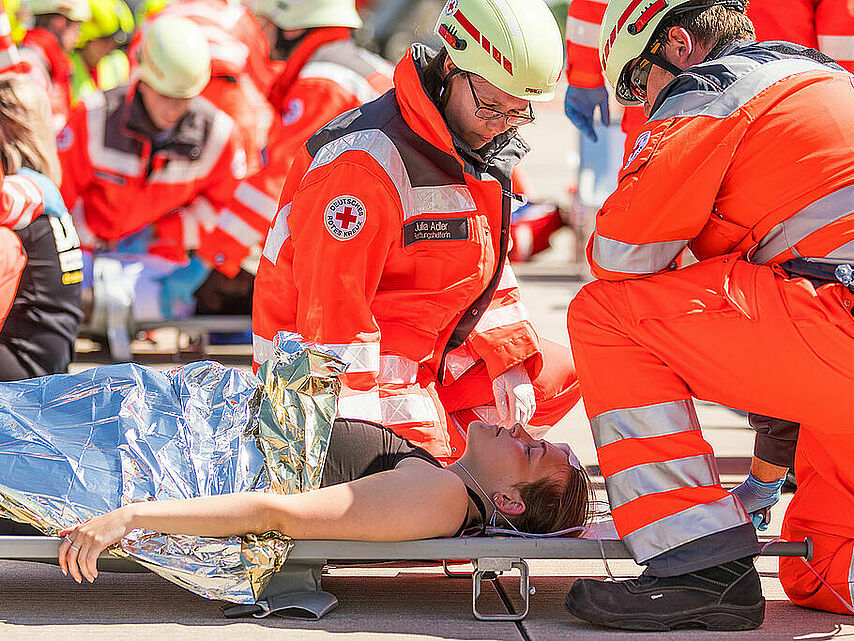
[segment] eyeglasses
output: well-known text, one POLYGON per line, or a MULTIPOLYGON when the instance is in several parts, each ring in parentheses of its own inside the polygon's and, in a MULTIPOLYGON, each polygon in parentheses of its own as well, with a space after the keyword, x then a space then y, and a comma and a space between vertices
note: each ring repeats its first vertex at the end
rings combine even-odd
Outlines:
POLYGON ((471 79, 471 74, 465 73, 476 108, 474 113, 479 119, 488 120, 505 119, 507 124, 512 127, 517 127, 529 124, 535 120, 535 117, 532 106, 528 104, 529 114, 509 114, 490 107, 484 106, 480 101, 477 95, 471 79))
POLYGON ((648 52, 643 53, 628 72, 628 90, 633 98, 643 103, 647 101, 647 86, 649 75, 653 65, 658 58, 656 54, 661 47, 662 42, 658 41, 651 46, 648 52))

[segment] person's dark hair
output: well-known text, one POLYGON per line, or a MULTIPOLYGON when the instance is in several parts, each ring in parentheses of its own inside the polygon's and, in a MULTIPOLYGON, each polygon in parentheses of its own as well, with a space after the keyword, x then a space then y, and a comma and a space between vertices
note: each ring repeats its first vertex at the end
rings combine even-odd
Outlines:
MULTIPOLYGON (((755 32, 753 24, 745 12, 737 8, 719 4, 709 6, 710 0, 695 0, 670 12, 658 26, 651 42, 659 41, 667 42, 669 28, 676 26, 681 27, 691 33, 703 45, 724 46, 738 40, 755 39, 755 32)), ((744 0, 745 9, 750 2, 744 0)))
POLYGON ((435 104, 440 105, 442 101, 441 94, 442 87, 445 79, 444 65, 447 58, 447 52, 443 46, 422 68, 422 77, 425 90, 428 95, 435 104))
MULTIPOLYGON (((546 477, 530 483, 523 483, 515 486, 527 508, 523 514, 512 519, 514 526, 523 532, 534 533, 549 533, 584 525, 589 518, 590 492, 590 481, 584 469, 569 468, 568 478, 546 477)), ((581 531, 570 534, 578 537, 581 531)))

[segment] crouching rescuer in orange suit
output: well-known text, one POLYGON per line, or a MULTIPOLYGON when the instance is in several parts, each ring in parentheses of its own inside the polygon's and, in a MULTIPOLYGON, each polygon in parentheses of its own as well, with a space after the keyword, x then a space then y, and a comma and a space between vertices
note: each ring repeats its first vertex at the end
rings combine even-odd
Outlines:
POLYGON ((749 517, 785 470, 757 451, 750 480, 733 494, 722 490, 712 449, 702 436, 691 396, 801 423, 795 466, 800 486, 784 517, 782 536, 792 540, 814 537, 816 576, 801 559, 780 560, 780 581, 794 603, 839 612, 850 611, 854 514, 854 419, 845 401, 854 383, 853 263, 854 133, 854 81, 843 68, 819 52, 784 42, 755 43, 741 2, 727 0, 646 4, 616 0, 609 5, 599 43, 606 74, 622 102, 643 103, 649 116, 620 172, 618 187, 599 213, 587 256, 598 280, 585 287, 569 307, 569 333, 616 528, 637 561, 648 567, 638 579, 612 583, 583 579, 572 585, 566 605, 578 617, 604 625, 630 629, 669 629, 694 626, 724 630, 754 628, 764 621, 764 600, 752 558, 760 550, 749 517), (687 245, 699 259, 697 264, 671 272, 672 261, 687 245))
POLYGON ((539 339, 529 320, 507 257, 511 199, 510 170, 527 149, 516 128, 534 119, 531 101, 551 100, 562 66, 562 37, 543 0, 449 0, 435 28, 446 44, 439 54, 415 44, 395 68, 394 90, 332 121, 311 138, 298 155, 284 187, 279 210, 267 238, 256 280, 253 315, 255 364, 270 357, 277 331, 289 330, 331 346, 349 366, 339 404, 339 416, 379 421, 448 463, 462 454, 467 423, 478 417, 505 424, 552 425, 580 399, 569 349, 539 339))

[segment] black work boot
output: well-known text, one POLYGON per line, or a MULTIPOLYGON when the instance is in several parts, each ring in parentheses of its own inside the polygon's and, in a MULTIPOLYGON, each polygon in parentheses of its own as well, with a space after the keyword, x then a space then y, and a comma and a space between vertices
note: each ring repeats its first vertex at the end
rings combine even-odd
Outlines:
POLYGON ((633 630, 670 630, 688 628, 729 631, 755 629, 764 621, 765 601, 762 596, 759 576, 750 556, 709 568, 678 576, 658 577, 643 574, 636 579, 617 582, 611 582, 589 579, 579 579, 573 585, 566 598, 566 608, 576 617, 603 626, 633 630))

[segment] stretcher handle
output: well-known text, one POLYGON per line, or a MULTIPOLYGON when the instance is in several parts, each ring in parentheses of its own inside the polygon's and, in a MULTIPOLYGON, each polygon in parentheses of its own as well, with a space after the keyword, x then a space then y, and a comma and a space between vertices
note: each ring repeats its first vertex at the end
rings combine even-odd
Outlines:
POLYGON ((791 542, 783 541, 773 542, 765 545, 760 553, 760 556, 793 557, 801 557, 810 562, 813 556, 813 543, 811 537, 807 537, 801 542, 791 542))

